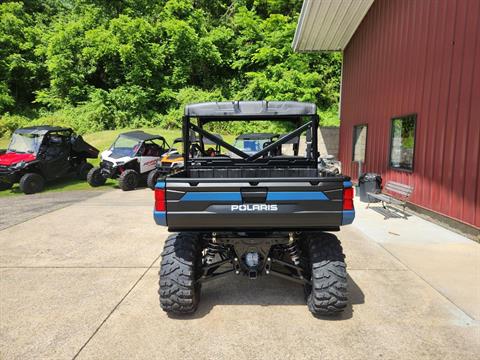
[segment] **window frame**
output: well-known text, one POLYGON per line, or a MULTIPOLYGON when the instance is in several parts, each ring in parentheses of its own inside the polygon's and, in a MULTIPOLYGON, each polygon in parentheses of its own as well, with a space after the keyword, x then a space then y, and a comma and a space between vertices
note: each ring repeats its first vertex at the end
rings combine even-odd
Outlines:
POLYGON ((369 135, 368 127, 368 123, 359 123, 361 124, 357 124, 353 125, 352 142, 352 162, 358 162, 358 160, 355 160, 355 139, 356 131, 355 131, 357 127, 361 127, 362 126, 366 127, 367 132, 365 138, 365 145, 364 160, 361 162, 364 164, 366 163, 366 159, 368 142, 368 133, 369 135))
POLYGON ((409 173, 413 173, 415 168, 415 160, 416 144, 417 122, 417 113, 411 113, 405 115, 395 116, 391 117, 390 126, 390 133, 389 152, 388 167, 392 170, 409 173), (393 124, 395 120, 402 120, 412 118, 414 122, 413 140, 414 142, 413 146, 412 161, 411 169, 401 168, 392 166, 392 158, 393 142, 394 128, 393 124))

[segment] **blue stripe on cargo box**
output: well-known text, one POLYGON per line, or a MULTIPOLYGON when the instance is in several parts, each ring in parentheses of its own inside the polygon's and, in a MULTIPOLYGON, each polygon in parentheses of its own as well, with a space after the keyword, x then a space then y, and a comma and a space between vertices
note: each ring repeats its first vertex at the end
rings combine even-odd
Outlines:
POLYGON ((323 192, 317 191, 315 192, 268 192, 266 200, 269 201, 293 201, 314 200, 330 200, 323 192))
POLYGON ((241 192, 187 192, 181 199, 181 201, 234 201, 238 202, 242 201, 241 192))

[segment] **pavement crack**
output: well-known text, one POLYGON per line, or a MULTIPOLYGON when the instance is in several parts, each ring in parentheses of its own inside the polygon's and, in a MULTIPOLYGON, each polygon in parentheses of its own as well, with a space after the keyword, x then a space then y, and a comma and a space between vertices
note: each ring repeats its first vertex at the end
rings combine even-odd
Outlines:
POLYGON ((153 261, 150 265, 142 274, 127 292, 120 300, 105 318, 99 325, 92 334, 73 357, 72 360, 75 360, 98 332, 106 322, 117 309, 126 298, 133 290, 137 285, 144 277, 146 274, 160 258, 161 254, 159 254, 153 261))

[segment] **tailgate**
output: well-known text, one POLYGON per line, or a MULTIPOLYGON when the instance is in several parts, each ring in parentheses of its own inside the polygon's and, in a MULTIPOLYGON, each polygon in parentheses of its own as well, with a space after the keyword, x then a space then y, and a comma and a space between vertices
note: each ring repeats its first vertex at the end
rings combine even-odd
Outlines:
POLYGON ((340 178, 314 178, 262 179, 195 179, 167 178, 166 186, 160 182, 157 186, 165 187, 166 212, 164 216, 156 219, 157 223, 168 226, 171 231, 188 230, 233 230, 237 231, 248 230, 295 230, 336 228, 344 223, 343 199, 344 179, 340 178))

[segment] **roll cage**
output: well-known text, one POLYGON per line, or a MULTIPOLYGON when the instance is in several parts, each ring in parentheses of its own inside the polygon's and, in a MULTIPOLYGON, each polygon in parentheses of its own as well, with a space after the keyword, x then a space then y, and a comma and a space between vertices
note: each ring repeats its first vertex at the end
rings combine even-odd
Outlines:
MULTIPOLYGON (((38 142, 37 149, 33 153, 37 154, 43 152, 45 152, 49 144, 54 144, 58 146, 66 146, 70 142, 66 139, 70 139, 73 133, 73 130, 69 128, 54 127, 46 126, 39 126, 37 127, 32 127, 20 128, 14 131, 13 135, 26 136, 33 136, 38 138, 37 144, 38 142)), ((8 146, 7 151, 15 151, 16 149, 11 148, 13 144, 14 137, 12 136, 8 146)))
POLYGON ((220 102, 187 105, 182 121, 182 130, 184 149, 184 161, 185 171, 188 171, 190 167, 200 165, 237 166, 259 166, 268 167, 292 165, 313 168, 317 168, 318 154, 317 134, 319 121, 315 104, 296 102, 240 101, 220 102), (284 135, 261 150, 251 155, 244 152, 204 129, 205 124, 218 121, 289 121, 297 125, 296 129, 284 135), (189 150, 191 145, 192 134, 197 133, 200 146, 204 149, 204 138, 226 149, 240 158, 221 157, 215 158, 205 158, 201 157, 191 158, 189 150), (301 133, 306 133, 307 147, 305 156, 279 156, 269 157, 268 154, 284 145, 300 138, 301 133), (192 122, 195 118, 197 123, 192 122))
MULTIPOLYGON (((142 131, 130 131, 132 132, 123 133, 119 134, 115 140, 110 147, 110 150, 113 151, 119 148, 115 146, 120 139, 125 138, 136 142, 136 145, 131 148, 132 150, 131 156, 137 156, 148 155, 149 152, 154 151, 157 147, 160 152, 164 152, 170 147, 164 137, 160 135, 154 135, 146 133, 142 131), (156 143, 157 140, 160 144, 156 143), (141 154, 142 151, 145 154, 141 154)), ((159 156, 163 154, 155 154, 155 156, 159 156)))

